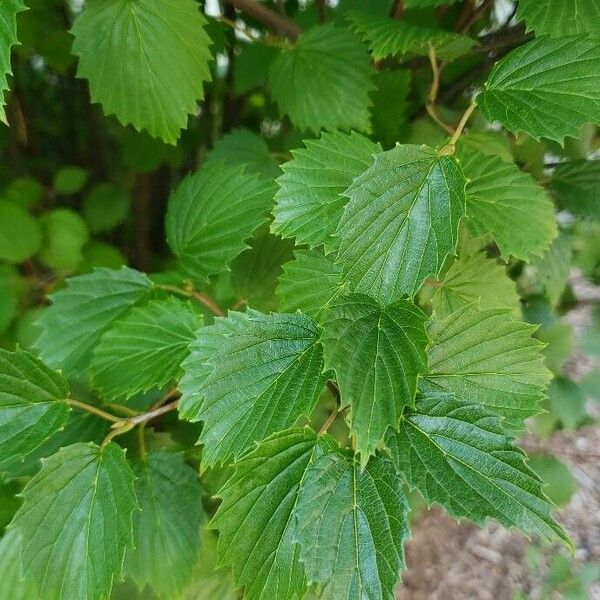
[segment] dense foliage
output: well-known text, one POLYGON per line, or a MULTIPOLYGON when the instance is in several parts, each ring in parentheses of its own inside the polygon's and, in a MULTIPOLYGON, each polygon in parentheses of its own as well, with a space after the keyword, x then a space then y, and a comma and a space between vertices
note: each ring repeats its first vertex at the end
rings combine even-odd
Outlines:
MULTIPOLYGON (((0 167, 0 523, 0 598, 61 600, 145 597, 200 599, 391 599, 401 578, 415 497, 482 525, 489 518, 544 542, 572 544, 553 516, 554 505, 517 441, 528 426, 540 434, 585 423, 584 393, 563 371, 572 337, 559 316, 573 300, 566 278, 573 263, 592 281, 600 280, 600 164, 596 157, 600 119, 600 4, 595 0, 401 0, 288 2, 156 0, 4 0, 0 5, 0 79, 3 163, 0 167)), ((539 471, 552 478, 554 467, 538 459, 539 471)), ((591 329, 590 353, 600 347, 591 329)))

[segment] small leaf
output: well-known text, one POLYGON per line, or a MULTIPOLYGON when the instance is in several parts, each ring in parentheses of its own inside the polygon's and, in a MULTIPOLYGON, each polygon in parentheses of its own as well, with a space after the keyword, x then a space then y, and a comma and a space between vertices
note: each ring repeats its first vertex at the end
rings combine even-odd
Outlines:
POLYGON ((272 182, 254 173, 246 172, 243 166, 212 163, 187 176, 170 197, 166 218, 166 229, 168 244, 179 259, 181 268, 190 276, 201 282, 206 280, 208 276, 226 270, 230 261, 247 247, 246 241, 261 224, 265 223, 275 190, 272 182))
POLYGON ((82 212, 92 232, 97 233, 111 230, 124 222, 128 215, 131 201, 126 191, 118 186, 104 183, 94 187, 88 195, 83 199, 82 208, 82 212))
POLYGON ((356 451, 360 453, 363 467, 380 443, 388 426, 395 429, 405 406, 413 406, 417 385, 417 378, 427 370, 427 359, 426 348, 428 341, 425 331, 426 315, 410 301, 402 300, 383 306, 368 296, 359 294, 340 297, 333 303, 327 317, 323 339, 326 368, 334 370, 341 394, 341 404, 350 406, 350 433, 356 440, 356 451))
POLYGON ((374 87, 371 80, 372 72, 368 55, 364 47, 347 29, 331 24, 316 26, 304 33, 293 46, 280 52, 279 56, 270 64, 268 82, 271 95, 282 113, 289 116, 294 126, 303 131, 309 130, 317 133, 322 129, 333 131, 337 129, 369 131, 369 93, 374 87))
POLYGON ((519 0, 517 7, 516 20, 526 20, 527 31, 535 31, 537 36, 547 34, 553 37, 558 37, 575 34, 589 34, 590 38, 600 39, 600 3, 596 0, 568 0, 541 2, 537 0, 519 0))
POLYGON ((485 89, 477 98, 477 102, 486 118, 491 121, 499 121, 515 134, 523 130, 537 140, 543 137, 562 143, 565 136, 577 136, 584 123, 600 124, 600 71, 597 67, 600 59, 600 46, 577 36, 555 39, 537 38, 513 50, 495 65, 485 85, 485 89))
POLYGON ((109 596, 114 577, 120 575, 125 549, 132 541, 132 513, 136 506, 133 482, 134 476, 125 459, 123 450, 113 443, 101 448, 93 444, 78 443, 64 448, 50 458, 44 460, 42 470, 32 478, 23 491, 24 502, 10 527, 22 533, 24 571, 38 589, 43 590, 44 600, 71 600, 75 598, 104 598, 109 596))
POLYGON ((22 11, 27 9, 21 0, 4 0, 0 5, 0 121, 8 125, 8 123, 5 112, 5 92, 9 89, 8 82, 8 76, 12 74, 11 65, 11 47, 18 44, 16 15, 22 11))
POLYGON ((7 201, 0 200, 0 259, 13 263, 23 262, 38 252, 41 246, 42 240, 41 230, 38 222, 23 208, 7 201))
POLYGON ((404 544, 408 537, 407 501, 402 490, 401 483, 390 460, 381 456, 373 457, 363 471, 352 452, 340 451, 324 454, 308 469, 300 490, 296 512, 299 530, 300 558, 304 564, 308 581, 323 586, 323 593, 319 597, 325 600, 360 600, 366 598, 393 600, 395 587, 404 566, 404 544))
POLYGON ((466 517, 482 526, 490 516, 506 527, 515 527, 530 535, 537 535, 548 541, 561 541, 569 548, 571 544, 565 531, 553 519, 551 513, 553 507, 542 491, 543 484, 525 462, 525 454, 513 445, 502 429, 500 419, 478 403, 456 399, 448 394, 432 394, 418 400, 415 410, 409 410, 402 420, 398 432, 391 432, 386 440, 398 468, 405 476, 410 486, 419 490, 429 504, 437 502, 457 518, 466 517))
POLYGON ((29 353, 19 349, 11 352, 0 348, 0 471, 4 468, 9 461, 22 461, 24 457, 39 446, 48 438, 64 426, 69 415, 69 407, 65 401, 69 394, 67 382, 60 374, 50 369, 39 360, 29 353))
POLYGON ((350 198, 336 234, 339 244, 338 262, 343 268, 344 278, 349 280, 356 292, 364 292, 383 302, 396 300, 402 293, 414 295, 427 277, 438 274, 447 255, 455 252, 458 239, 458 223, 464 212, 464 191, 465 181, 459 166, 452 157, 440 156, 433 150, 424 146, 404 145, 376 155, 373 165, 356 179, 345 193, 350 198))
POLYGON ((211 56, 209 51, 210 39, 204 30, 206 21, 197 4, 191 0, 88 0, 85 9, 75 21, 72 31, 75 37, 72 50, 79 58, 78 76, 89 80, 92 101, 101 103, 106 114, 114 114, 123 125, 132 124, 136 130, 146 129, 153 137, 160 137, 166 142, 174 144, 187 123, 188 115, 196 112, 197 102, 203 98, 203 82, 210 79, 209 63, 211 56))
POLYGON ((133 308, 125 317, 118 321, 103 335, 95 349, 90 367, 94 387, 109 399, 127 398, 152 389, 163 389, 175 380, 181 372, 180 365, 188 354, 188 347, 201 323, 201 316, 195 313, 186 303, 172 297, 167 299, 150 301, 146 305, 133 308))
POLYGON ((185 464, 182 454, 170 454, 162 449, 142 460, 136 460, 131 464, 136 477, 135 490, 141 510, 135 513, 133 519, 133 538, 135 549, 128 550, 125 560, 126 569, 142 592, 147 584, 161 597, 178 598, 190 581, 200 553, 200 530, 204 517, 201 501, 202 491, 197 475, 193 469, 185 464))
POLYGON ((546 253, 540 258, 533 261, 531 266, 535 271, 539 281, 546 293, 551 305, 556 306, 567 283, 572 261, 572 240, 570 235, 566 233, 561 233, 554 241, 546 253))
POLYGON ((552 176, 550 183, 550 187, 561 208, 566 209, 580 217, 600 219, 600 199, 598 193, 600 186, 600 160, 575 160, 558 166, 552 176))
POLYGON ((80 375, 87 368, 92 356, 92 351, 102 335, 113 323, 128 312, 131 307, 147 297, 152 287, 151 281, 144 274, 126 267, 118 270, 97 269, 92 273, 68 279, 67 286, 51 296, 52 305, 43 312, 38 322, 43 331, 36 344, 43 360, 51 366, 60 368, 68 375, 80 375))
POLYGON ((274 432, 292 426, 301 415, 310 415, 324 384, 322 347, 319 342, 320 331, 308 317, 300 314, 290 315, 278 314, 264 315, 252 310, 245 313, 230 312, 229 318, 217 318, 214 325, 202 329, 191 347, 191 353, 183 365, 185 374, 180 383, 182 395, 179 408, 182 418, 204 422, 200 440, 204 444, 202 463, 207 466, 226 461, 232 455, 237 457, 254 443, 274 432))
POLYGON ((45 242, 40 254, 40 261, 55 271, 73 272, 83 260, 82 249, 89 240, 89 233, 87 225, 78 213, 71 209, 59 208, 46 213, 41 219, 44 234, 45 242))

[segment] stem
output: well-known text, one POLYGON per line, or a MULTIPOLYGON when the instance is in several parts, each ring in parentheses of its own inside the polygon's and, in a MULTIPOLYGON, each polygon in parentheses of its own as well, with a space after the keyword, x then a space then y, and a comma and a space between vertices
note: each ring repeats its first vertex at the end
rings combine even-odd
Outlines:
POLYGON ((247 305, 247 300, 245 299, 241 298, 235 302, 231 307, 231 310, 236 311, 242 308, 247 305))
POLYGON ((105 404, 116 412, 120 412, 128 417, 133 416, 140 414, 140 412, 123 405, 112 403, 107 403, 105 404))
POLYGON ((96 407, 72 398, 67 398, 66 402, 71 406, 81 409, 114 423, 120 423, 124 420, 111 414, 96 407))
POLYGON ((176 286, 167 284, 156 285, 160 289, 180 295, 187 298, 193 298, 206 307, 216 316, 224 316, 224 312, 214 300, 206 294, 192 289, 188 290, 180 288, 176 286))
POLYGON ((428 54, 432 71, 432 82, 426 105, 427 112, 433 120, 447 132, 451 135, 454 133, 453 128, 443 122, 437 114, 435 107, 435 103, 438 95, 441 71, 437 61, 433 45, 430 42, 428 54))
POLYGON ((448 143, 445 147, 441 149, 440 154, 443 155, 450 155, 454 154, 455 146, 467 123, 471 115, 477 106, 475 102, 476 101, 472 101, 468 108, 467 108, 460 121, 456 129, 452 135, 448 143))
POLYGON ((282 15, 277 13, 263 5, 258 3, 253 0, 225 0, 230 4, 242 12, 257 20, 276 33, 282 33, 294 40, 298 39, 302 33, 302 29, 293 21, 282 15))
POLYGON ((145 440, 145 424, 141 424, 138 430, 138 435, 139 451, 140 457, 143 461, 147 454, 145 440))
POLYGON ((336 410, 332 411, 323 425, 320 429, 317 435, 320 436, 327 432, 329 428, 335 420, 337 416, 339 413, 338 409, 336 407, 336 410))

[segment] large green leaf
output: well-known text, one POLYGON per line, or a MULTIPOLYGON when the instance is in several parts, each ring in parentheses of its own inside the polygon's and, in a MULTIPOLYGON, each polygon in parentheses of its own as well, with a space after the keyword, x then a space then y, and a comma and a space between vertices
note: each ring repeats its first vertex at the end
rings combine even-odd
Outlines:
POLYGON ((132 543, 132 512, 137 507, 133 484, 134 476, 125 459, 123 450, 112 443, 102 448, 90 443, 79 443, 63 448, 50 458, 44 460, 42 470, 32 478, 23 491, 24 502, 10 527, 20 531, 23 539, 23 557, 24 572, 43 593, 44 600, 71 600, 78 598, 100 599, 109 597, 114 577, 119 576, 126 547, 132 543))
POLYGON ((408 537, 407 501, 402 490, 401 482, 390 459, 378 455, 371 459, 365 469, 361 468, 356 456, 347 450, 325 454, 317 459, 307 472, 300 490, 296 512, 299 530, 300 557, 304 565, 309 583, 317 583, 323 587, 322 600, 357 600, 368 599, 392 600, 400 572, 404 567, 404 544, 408 537))
POLYGON ((332 305, 327 317, 323 339, 326 368, 334 370, 341 394, 342 406, 350 405, 350 432, 356 441, 355 448, 360 454, 363 467, 382 440, 387 427, 396 428, 404 407, 413 405, 417 386, 417 378, 427 370, 427 359, 426 348, 428 341, 425 331, 426 315, 411 302, 402 299, 383 306, 368 296, 359 293, 340 297, 332 305))
POLYGON ((513 50, 494 67, 485 85, 484 91, 477 97, 477 101, 488 121, 499 121, 514 133, 524 131, 536 139, 543 137, 562 142, 565 136, 577 136, 582 125, 589 122, 600 123, 600 71, 597 64, 600 59, 600 46, 581 37, 574 36, 551 39, 547 37, 537 38, 513 50))
POLYGON ((551 377, 550 372, 546 369, 541 351, 544 345, 531 336, 536 327, 515 319, 507 309, 479 310, 472 306, 466 306, 443 319, 432 319, 428 328, 428 334, 431 340, 429 351, 430 372, 423 381, 423 387, 435 390, 453 392, 458 398, 467 398, 480 403, 504 418, 504 425, 507 429, 522 430, 524 419, 540 411, 539 402, 544 396, 544 391, 551 377))
POLYGON ((166 218, 167 240, 173 252, 178 256, 181 268, 189 275, 202 282, 209 276, 226 270, 230 261, 247 247, 246 241, 259 226, 266 221, 275 190, 274 183, 255 173, 249 172, 241 165, 230 165, 220 162, 211 162, 196 172, 186 177, 170 197, 166 218))
POLYGON ((302 131, 310 130, 317 133, 321 130, 353 129, 369 131, 369 92, 375 88, 371 80, 372 73, 369 57, 364 47, 354 35, 346 29, 333 24, 317 25, 304 33, 292 47, 282 50, 277 58, 269 66, 269 88, 272 96, 282 113, 288 115, 293 124, 302 131))
POLYGON ((366 293, 384 302, 395 300, 402 294, 414 295, 427 277, 438 275, 446 255, 454 252, 457 244, 459 219, 463 216, 465 200, 464 191, 465 181, 460 168, 452 157, 438 155, 434 150, 423 146, 404 145, 376 155, 373 165, 355 180, 345 193, 351 199, 347 204, 336 234, 339 244, 338 261, 356 291, 366 293))
POLYGON ((101 103, 106 114, 114 114, 124 125, 131 124, 138 130, 145 129, 153 136, 161 138, 168 143, 176 143, 181 129, 186 127, 188 115, 195 113, 198 101, 203 98, 203 82, 210 79, 209 63, 211 56, 209 49, 210 39, 204 30, 206 20, 200 12, 198 4, 192 0, 88 0, 85 9, 76 20, 72 30, 75 37, 72 50, 79 58, 78 76, 89 80, 92 101, 101 103))
POLYGON ((116 322, 101 339, 94 351, 90 369, 94 386, 108 399, 128 398, 151 389, 162 389, 175 380, 180 373, 180 366, 188 353, 188 347, 201 323, 201 316, 195 313, 186 303, 172 297, 164 300, 154 300, 141 307, 135 307, 122 319, 116 322))
POLYGON ((550 187, 561 208, 567 209, 578 216, 600 219, 600 164, 600 160, 576 160, 558 166, 552 176, 550 183, 550 187))
POLYGON ((136 477, 135 490, 141 510, 133 515, 133 539, 135 548, 128 550, 125 560, 125 568, 142 591, 147 584, 162 598, 178 598, 190 581, 200 553, 200 530, 204 517, 201 501, 202 490, 196 472, 184 462, 182 454, 171 454, 163 450, 131 463, 136 477))
POLYGON ((22 541, 20 533, 12 528, 6 532, 0 540, 0 570, 2 573, 0 580, 0 598, 15 600, 30 600, 39 597, 35 589, 29 580, 24 577, 21 557, 22 541))
POLYGON ((51 295, 52 305, 43 312, 38 322, 43 331, 36 343, 42 357, 49 365, 60 368, 68 375, 80 375, 87 367, 92 357, 92 350, 103 334, 113 323, 126 314, 131 307, 147 297, 152 287, 152 283, 145 274, 123 266, 120 270, 104 269, 97 269, 92 273, 68 279, 66 287, 51 295))
POLYGON ((54 433, 63 427, 69 415, 69 407, 65 401, 69 393, 67 382, 60 374, 50 369, 39 360, 29 353, 19 349, 12 352, 0 348, 0 471, 4 468, 8 461, 18 461, 39 446, 54 433))
POLYGON ((16 15, 26 8, 21 0, 4 0, 0 5, 0 119, 3 123, 8 124, 4 108, 5 104, 5 92, 9 89, 8 82, 8 76, 12 73, 11 66, 11 47, 18 43, 17 36, 17 30, 16 15))
POLYGON ((183 365, 185 373, 180 384, 181 395, 180 410, 183 419, 204 421, 200 441, 204 444, 202 463, 208 465, 223 462, 232 455, 238 456, 255 442, 265 438, 272 433, 290 426, 302 415, 310 415, 324 383, 322 346, 319 341, 320 331, 310 318, 300 314, 289 315, 279 314, 264 315, 252 310, 245 313, 231 312, 228 318, 218 318, 212 326, 202 329, 191 347, 191 353, 183 365))
POLYGON ((459 146, 459 155, 463 171, 468 180, 466 188, 467 225, 472 233, 477 236, 489 234, 494 238, 503 258, 508 259, 509 255, 528 261, 534 256, 541 256, 556 235, 557 229, 553 203, 542 187, 537 184, 530 175, 522 171, 513 163, 509 163, 496 156, 490 156, 470 147, 459 146))
POLYGON ((590 38, 600 39, 600 0, 519 0, 516 16, 517 20, 525 20, 528 30, 533 30, 539 36, 545 34, 555 37, 576 34, 589 34, 590 38))
POLYGON ((342 215, 344 206, 347 201, 342 195, 352 182, 354 178, 367 169, 372 162, 374 154, 380 151, 380 147, 369 139, 354 132, 350 134, 337 133, 323 133, 318 140, 305 140, 305 148, 292 151, 293 159, 282 166, 284 174, 277 179, 279 188, 275 196, 274 218, 272 230, 286 237, 295 237, 298 243, 314 247, 322 244, 331 245, 331 236, 335 231, 342 215))
POLYGON ((525 454, 513 445, 504 432, 499 418, 477 402, 458 400, 449 394, 432 394, 418 400, 414 410, 409 410, 402 419, 398 432, 390 432, 386 440, 398 468, 405 476, 410 486, 418 489, 429 504, 437 502, 457 518, 467 517, 482 526, 489 517, 508 527, 515 527, 530 535, 536 535, 551 541, 559 540, 570 546, 567 534, 551 517, 552 505, 543 492, 543 483, 525 463, 525 454))
POLYGON ((286 600, 303 597, 306 585, 303 567, 299 560, 299 549, 296 543, 297 525, 293 513, 297 504, 298 494, 307 470, 320 455, 335 448, 335 441, 327 435, 319 439, 312 430, 295 428, 277 433, 262 442, 258 447, 235 464, 235 473, 218 493, 223 501, 210 525, 219 530, 219 554, 221 564, 232 564, 237 585, 244 586, 247 598, 255 600, 286 600))

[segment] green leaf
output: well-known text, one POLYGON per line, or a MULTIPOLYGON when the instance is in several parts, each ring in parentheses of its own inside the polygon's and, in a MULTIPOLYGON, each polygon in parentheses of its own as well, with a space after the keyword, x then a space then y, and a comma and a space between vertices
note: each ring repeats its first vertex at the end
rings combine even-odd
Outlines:
POLYGON ((600 38, 600 2, 596 0, 563 0, 559 1, 520 0, 517 6, 516 20, 525 20, 528 31, 535 31, 537 37, 546 34, 557 38, 568 35, 577 34, 589 34, 590 38, 600 38))
POLYGON ((41 232, 38 222, 23 208, 6 201, 0 200, 0 259, 13 263, 23 262, 38 252, 41 246, 42 239, 41 232))
POLYGON ((543 484, 525 462, 525 454, 513 445, 502 429, 500 419, 477 402, 456 399, 450 394, 432 394, 418 400, 414 411, 408 411, 402 420, 398 432, 390 432, 387 442, 399 470, 403 473, 411 487, 419 490, 429 504, 436 502, 457 518, 466 517, 480 525, 484 524, 487 518, 493 518, 504 526, 517 528, 529 535, 537 535, 548 541, 560 541, 570 548, 571 544, 565 531, 552 518, 552 506, 542 491, 543 484))
POLYGON ((561 208, 567 209, 577 216, 600 219, 600 199, 598 195, 598 189, 600 189, 600 160, 577 160, 559 165, 554 172, 550 181, 550 187, 561 208))
POLYGON ((64 448, 43 462, 42 470, 32 478, 23 491, 24 502, 10 527, 21 532, 23 539, 23 563, 25 573, 44 594, 44 600, 71 600, 75 598, 105 598, 109 596, 114 577, 120 575, 125 549, 132 541, 132 513, 136 506, 132 472, 125 459, 123 450, 111 443, 102 448, 92 444, 79 443, 64 448))
POLYGON ((347 450, 323 455, 308 469, 299 494, 296 516, 299 528, 300 558, 304 564, 308 581, 323 586, 322 600, 359 600, 367 598, 392 600, 400 572, 404 567, 404 544, 408 537, 407 501, 402 490, 401 482, 390 460, 382 456, 376 456, 371 459, 365 469, 361 469, 355 455, 347 450))
POLYGON ((22 538, 19 532, 15 530, 8 530, 0 540, 0 569, 2 573, 0 580, 0 597, 12 600, 30 600, 39 596, 29 580, 25 579, 21 559, 22 538))
POLYGON ((53 186, 54 190, 57 194, 68 195, 74 194, 82 190, 88 179, 88 172, 83 168, 75 166, 69 166, 63 168, 56 172, 53 182, 53 186))
POLYGON ((0 121, 8 125, 4 107, 6 103, 5 96, 5 92, 9 89, 8 82, 8 76, 12 74, 11 65, 11 46, 18 44, 17 35, 17 30, 16 15, 22 11, 27 9, 21 0, 4 0, 0 6, 0 121))
POLYGON ((324 383, 322 346, 319 341, 320 330, 306 315, 263 314, 249 310, 245 313, 229 312, 229 318, 217 318, 214 325, 202 329, 198 337, 191 345, 191 354, 183 364, 184 376, 180 383, 181 398, 179 409, 183 419, 204 422, 200 440, 204 444, 202 463, 208 466, 225 461, 231 456, 238 456, 255 442, 263 439, 273 432, 289 427, 302 415, 310 415, 324 383))
POLYGON ((445 257, 456 250, 459 220, 463 216, 465 200, 464 193, 465 180, 459 167, 453 158, 439 155, 433 150, 424 146, 404 145, 376 155, 373 165, 356 179, 345 193, 351 199, 346 206, 336 234, 339 245, 338 263, 342 266, 345 279, 349 280, 357 292, 364 292, 383 302, 395 300, 402 294, 414 295, 427 277, 438 275, 445 257))
POLYGON ((459 146, 459 155, 460 163, 467 180, 466 192, 467 212, 467 225, 473 235, 478 236, 489 234, 493 236, 504 260, 510 256, 529 261, 533 256, 541 256, 556 236, 557 230, 553 204, 543 188, 536 183, 530 175, 522 171, 513 163, 508 163, 496 156, 489 156, 469 147, 459 146))
POLYGON ((129 196, 125 190, 117 186, 105 183, 94 187, 88 195, 84 198, 82 206, 82 212, 92 232, 97 233, 111 230, 124 222, 128 215, 131 201, 129 196))
POLYGON ((70 272, 74 271, 83 259, 82 251, 83 247, 89 240, 89 232, 86 223, 74 210, 62 208, 50 211, 42 217, 41 222, 44 234, 44 245, 40 254, 40 260, 47 266, 56 271, 65 271, 70 272))
POLYGON ((294 126, 303 131, 309 130, 317 133, 322 129, 334 131, 335 129, 369 131, 369 93, 374 87, 371 80, 372 72, 368 55, 363 45, 347 29, 331 24, 317 25, 301 35, 297 42, 288 49, 283 49, 275 60, 270 64, 268 82, 271 95, 283 114, 288 115, 294 126))
POLYGON ((379 16, 361 11, 352 11, 348 13, 348 18, 359 35, 368 45, 375 61, 408 53, 427 56, 431 45, 434 48, 437 56, 444 59, 452 59, 468 53, 476 45, 476 41, 466 36, 446 31, 439 28, 421 26, 386 16, 379 16))
POLYGON ((341 279, 341 270, 333 261, 331 256, 326 256, 319 250, 295 250, 295 260, 286 263, 283 267, 283 273, 279 278, 277 293, 281 300, 281 312, 295 312, 299 310, 316 319, 322 316, 336 297, 346 289, 341 279))
POLYGON ((277 180, 279 188, 275 195, 274 220, 271 230, 285 237, 295 237, 298 244, 307 244, 310 248, 324 244, 331 246, 331 236, 335 231, 341 217, 347 200, 342 194, 357 176, 367 169, 372 162, 374 154, 380 150, 379 146, 365 137, 354 132, 350 134, 336 133, 323 133, 318 140, 305 140, 305 148, 292 150, 293 159, 282 166, 283 174, 277 180))
POLYGON ((152 300, 143 306, 134 308, 112 326, 102 337, 94 350, 90 370, 94 387, 109 399, 127 398, 154 389, 164 389, 181 374, 180 365, 188 354, 188 347, 201 323, 201 316, 197 314, 184 302, 172 297, 163 300, 152 300))
POLYGON ((584 423, 587 415, 585 405, 586 401, 584 393, 576 383, 565 377, 559 376, 554 378, 550 384, 548 395, 548 402, 551 413, 558 418, 563 428, 567 430, 575 430, 584 423))
POLYGON ((459 398, 468 398, 481 403, 490 410, 504 418, 504 427, 511 430, 522 430, 524 419, 539 412, 539 402, 544 396, 544 391, 551 377, 550 372, 546 369, 541 351, 543 344, 531 337, 536 327, 512 318, 510 310, 504 309, 479 310, 472 306, 467 306, 443 319, 431 319, 427 330, 431 343, 429 350, 430 373, 424 377, 423 388, 454 393, 459 398))
POLYGON ((190 276, 204 282, 208 276, 226 270, 230 261, 247 247, 246 241, 258 227, 266 221, 275 189, 272 182, 254 173, 246 172, 243 166, 212 163, 187 176, 170 197, 166 218, 167 240, 173 252, 179 259, 181 268, 190 276))
POLYGON ((173 454, 160 450, 144 459, 133 461, 132 466, 136 477, 135 491, 141 510, 133 515, 133 540, 135 549, 128 550, 125 560, 125 569, 142 591, 147 584, 162 598, 179 598, 192 577, 200 552, 200 530, 204 517, 201 501, 202 491, 196 472, 184 462, 182 454, 173 454))
POLYGON ((338 299, 333 303, 327 317, 323 339, 326 368, 334 370, 341 394, 342 406, 350 405, 350 433, 356 441, 355 450, 360 453, 363 467, 379 445, 388 427, 395 429, 405 406, 413 406, 417 385, 417 377, 427 371, 427 359, 426 348, 428 341, 425 331, 426 315, 411 302, 402 299, 383 306, 368 296, 360 294, 352 294, 338 299))
POLYGON ((126 267, 119 270, 97 269, 92 273, 68 279, 67 286, 51 296, 52 305, 43 311, 38 324, 44 329, 36 344, 43 360, 53 367, 59 367, 68 375, 80 375, 88 366, 92 356, 92 350, 106 330, 117 320, 126 314, 131 307, 148 296, 152 286, 151 282, 144 274, 126 267))
POLYGON ((563 232, 554 241, 546 253, 540 258, 533 261, 531 266, 535 269, 538 279, 545 290, 548 298, 552 306, 555 306, 558 302, 567 282, 572 260, 572 240, 569 234, 563 232))
POLYGON ((294 516, 299 490, 306 476, 307 470, 319 456, 335 448, 335 441, 329 435, 319 438, 312 430, 296 428, 274 434, 235 464, 235 473, 218 493, 223 501, 210 525, 219 530, 219 552, 220 564, 232 564, 237 585, 244 588, 248 599, 268 599, 289 600, 303 597, 306 585, 303 567, 299 561, 299 549, 296 543, 297 525, 294 516))
POLYGON ((406 114, 409 108, 408 97, 411 90, 411 74, 409 70, 398 69, 393 71, 385 70, 378 70, 375 76, 376 89, 371 95, 373 106, 371 110, 371 117, 373 133, 373 137, 381 142, 385 149, 393 147, 402 134, 401 130, 407 123, 406 114))
POLYGON ((529 456, 529 465, 531 468, 546 485, 545 492, 552 502, 559 506, 564 506, 568 503, 577 490, 577 483, 570 471, 568 467, 552 455, 535 454, 529 456))
POLYGON ((136 130, 146 129, 153 137, 160 137, 166 142, 174 144, 187 123, 188 115, 196 112, 197 102, 203 98, 203 82, 210 79, 210 39, 204 30, 206 21, 194 0, 90 0, 81 14, 76 20, 72 30, 75 37, 72 50, 79 58, 78 76, 89 80, 92 101, 101 103, 106 114, 114 114, 123 125, 132 124, 136 130))
POLYGON ((537 140, 543 137, 562 143, 565 136, 577 136, 584 123, 600 123, 600 72, 597 67, 600 56, 600 46, 580 37, 563 37, 556 39, 542 37, 533 40, 513 50, 494 67, 485 85, 485 89, 477 98, 477 102, 488 121, 499 121, 515 134, 523 130, 537 140))
POLYGON ((49 437, 64 426, 69 414, 69 407, 65 401, 69 394, 68 386, 64 378, 58 373, 50 369, 39 360, 29 353, 19 349, 11 352, 0 348, 0 469, 4 468, 9 459, 19 460, 39 446, 49 437))
POLYGON ((0 334, 4 332, 10 325, 17 315, 19 311, 19 299, 17 293, 17 286, 19 282, 19 276, 18 272, 13 266, 0 264, 0 334))

